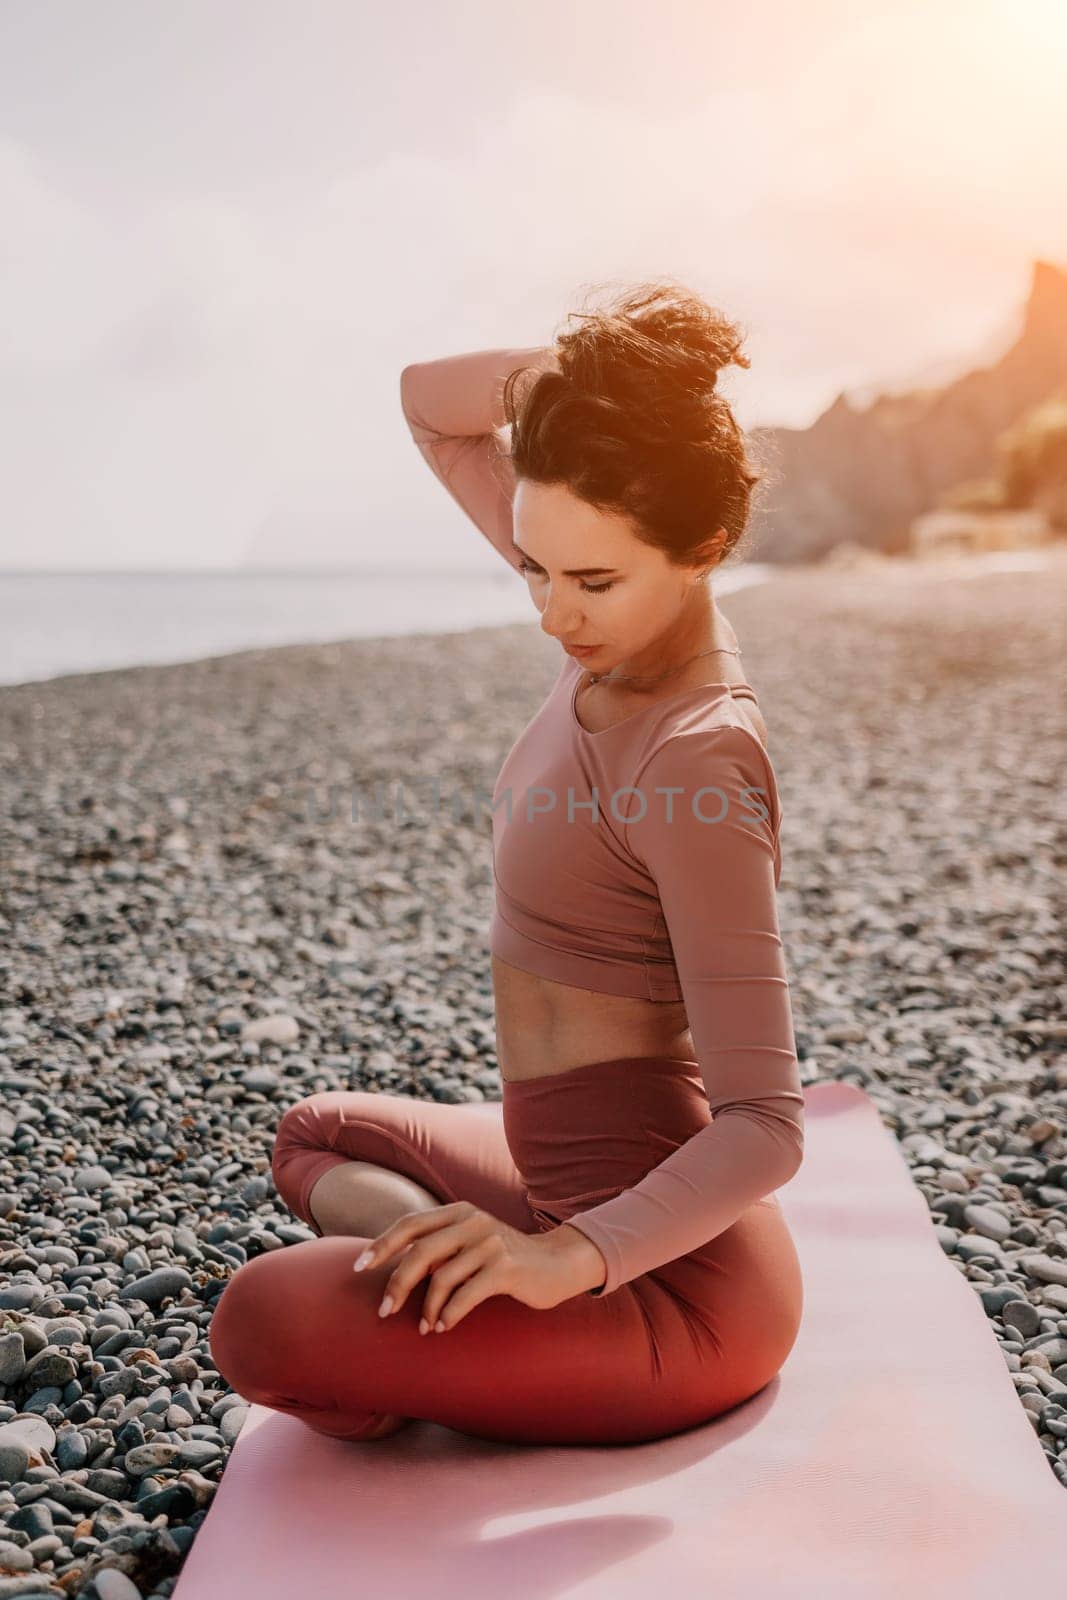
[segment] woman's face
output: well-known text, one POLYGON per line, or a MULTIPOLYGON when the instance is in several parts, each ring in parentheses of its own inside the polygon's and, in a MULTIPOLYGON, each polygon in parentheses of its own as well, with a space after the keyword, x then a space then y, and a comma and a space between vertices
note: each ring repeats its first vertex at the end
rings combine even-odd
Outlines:
POLYGON ((541 628, 577 659, 599 673, 636 657, 676 630, 681 612, 694 598, 702 570, 713 563, 722 534, 708 544, 701 565, 683 568, 671 563, 663 552, 638 539, 626 518, 591 506, 562 485, 542 485, 519 479, 513 496, 513 536, 533 601, 541 615, 541 628))

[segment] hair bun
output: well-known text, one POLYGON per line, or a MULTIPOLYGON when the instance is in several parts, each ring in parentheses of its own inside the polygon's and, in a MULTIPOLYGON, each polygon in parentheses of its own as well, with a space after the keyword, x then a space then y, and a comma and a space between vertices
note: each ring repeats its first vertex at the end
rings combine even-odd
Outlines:
POLYGON ((569 313, 580 325, 556 336, 559 370, 575 391, 597 399, 610 408, 625 408, 629 415, 646 417, 654 434, 657 419, 669 419, 672 436, 700 438, 708 433, 707 407, 718 400, 717 381, 719 370, 732 363, 747 368, 751 362, 741 351, 743 336, 737 325, 698 296, 669 279, 659 279, 623 294, 603 308, 569 313))

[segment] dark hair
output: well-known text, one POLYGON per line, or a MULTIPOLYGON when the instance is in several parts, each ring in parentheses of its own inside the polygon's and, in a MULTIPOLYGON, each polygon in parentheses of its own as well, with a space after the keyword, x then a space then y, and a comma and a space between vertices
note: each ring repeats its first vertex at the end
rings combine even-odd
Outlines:
POLYGON ((744 438, 727 401, 715 390, 718 370, 731 363, 748 368, 739 328, 718 311, 671 279, 657 279, 627 291, 602 309, 569 313, 581 325, 557 335, 554 344, 559 371, 519 367, 505 377, 503 411, 512 429, 510 459, 515 476, 543 484, 562 484, 596 508, 626 514, 639 537, 680 564, 694 559, 700 545, 721 527, 727 530, 720 561, 736 548, 746 529, 753 487, 764 477, 747 456, 744 438), (520 400, 515 396, 520 377, 531 370, 539 374, 520 400))

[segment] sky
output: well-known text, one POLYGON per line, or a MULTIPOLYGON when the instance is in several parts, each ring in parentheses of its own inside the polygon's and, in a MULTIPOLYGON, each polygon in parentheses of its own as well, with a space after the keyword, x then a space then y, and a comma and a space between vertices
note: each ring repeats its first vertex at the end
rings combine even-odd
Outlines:
POLYGON ((468 349, 547 343, 588 295, 667 274, 742 324, 751 370, 730 369, 722 382, 741 423, 806 427, 844 389, 858 400, 994 359, 1015 335, 1035 258, 1067 263, 1067 20, 1062 0, 750 0, 743 6, 698 0, 550 0, 521 8, 471 0, 372 7, 347 0, 191 0, 168 8, 131 0, 0 0, 0 568, 217 568, 259 560, 497 569, 498 559, 421 463, 398 408, 402 366, 468 349))

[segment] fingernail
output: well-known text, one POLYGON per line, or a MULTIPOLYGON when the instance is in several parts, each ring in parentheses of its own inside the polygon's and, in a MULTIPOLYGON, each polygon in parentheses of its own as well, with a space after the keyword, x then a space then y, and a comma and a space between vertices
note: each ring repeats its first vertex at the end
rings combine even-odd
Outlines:
POLYGON ((428 1331, 429 1325, 426 1319, 422 1317, 419 1324, 419 1330, 420 1334, 425 1335, 428 1331))
POLYGON ((445 1326, 442 1320, 438 1320, 435 1326, 435 1332, 445 1331, 445 1326))
POLYGON ((373 1252, 369 1249, 365 1249, 356 1261, 354 1266, 354 1270, 359 1271, 364 1269, 371 1261, 373 1252))
POLYGON ((393 1302, 391 1296, 386 1295, 381 1302, 379 1309, 379 1316, 385 1317, 392 1308, 393 1302))

